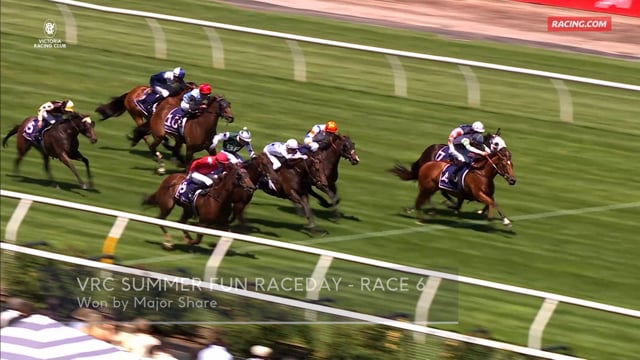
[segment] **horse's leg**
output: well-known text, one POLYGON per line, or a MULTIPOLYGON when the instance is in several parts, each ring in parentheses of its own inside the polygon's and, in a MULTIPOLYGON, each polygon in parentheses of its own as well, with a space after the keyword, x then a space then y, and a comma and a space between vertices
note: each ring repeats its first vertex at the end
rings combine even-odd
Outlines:
POLYGON ((22 160, 28 151, 31 147, 31 143, 27 143, 24 148, 20 149, 19 148, 18 154, 15 160, 14 161, 14 167, 13 171, 16 176, 19 172, 19 167, 22 160))
POLYGON ((57 185, 54 180, 50 169, 50 159, 48 155, 43 152, 41 152, 41 154, 43 158, 43 164, 45 172, 47 176, 47 178, 53 186, 57 187, 57 185))
POLYGON ((450 195, 446 192, 442 191, 442 194, 443 196, 449 204, 448 207, 457 211, 459 211, 461 207, 461 204, 458 204, 458 201, 454 201, 450 195))
MULTIPOLYGON (((454 211, 454 214, 459 214, 460 209, 465 199, 463 198, 465 197, 459 197, 456 202, 456 204, 451 207, 454 211)), ((443 194, 445 194, 444 191, 443 194)))
POLYGON ((176 159, 178 166, 183 166, 187 169, 190 164, 191 160, 193 156, 193 150, 190 150, 189 146, 187 144, 186 151, 186 157, 182 156, 180 150, 184 141, 182 140, 176 140, 176 143, 172 151, 173 157, 176 159))
MULTIPOLYGON (((185 206, 184 208, 183 206, 183 212, 178 222, 184 224, 186 224, 189 218, 190 219, 191 218, 193 213, 189 206, 185 206)), ((188 245, 192 245, 193 241, 192 237, 190 235, 186 230, 182 230, 183 234, 183 241, 185 241, 188 245)))
POLYGON ((149 135, 150 129, 149 122, 141 122, 133 131, 133 136, 126 136, 131 142, 131 147, 135 147, 140 140, 144 140, 149 148, 152 146, 148 140, 147 135, 149 135))
POLYGON ((307 229, 314 229, 316 226, 311 209, 308 203, 308 196, 301 196, 293 190, 290 193, 290 199, 293 203, 301 206, 307 220, 307 229))
POLYGON ((157 150, 158 145, 163 141, 164 135, 164 134, 157 136, 154 134, 154 140, 150 146, 150 151, 157 164, 156 173, 161 175, 165 173, 166 170, 164 165, 162 154, 158 151, 157 150))
POLYGON ((328 208, 332 206, 332 204, 330 203, 320 195, 314 190, 313 190, 312 186, 309 186, 308 193, 312 196, 318 200, 320 205, 325 208, 328 208))
POLYGON ((79 175, 75 166, 66 152, 61 153, 59 156, 60 161, 64 163, 72 172, 75 176, 82 189, 86 189, 88 188, 87 184, 83 182, 83 181, 79 175))
MULTIPOLYGON (((487 218, 488 222, 493 220, 492 212, 494 207, 497 207, 497 205, 492 197, 491 197, 484 193, 480 193, 477 197, 480 201, 484 203, 488 208, 487 213, 487 218)), ((499 212, 503 220, 503 224, 505 225, 509 225, 510 221, 504 217, 501 211, 499 209, 499 212)))
POLYGON ((498 213, 502 220, 503 225, 508 226, 508 227, 511 226, 511 222, 504 214, 499 206, 495 200, 494 201, 494 207, 498 213))
POLYGON ((75 159, 81 160, 85 165, 88 179, 88 184, 89 188, 93 188, 93 178, 91 173, 89 164, 89 160, 85 157, 78 151, 77 151, 75 159))
POLYGON ((435 188, 425 187, 419 184, 419 192, 416 198, 414 206, 416 214, 417 223, 422 224, 424 223, 424 218, 422 213, 421 208, 425 203, 425 202, 429 204, 429 215, 435 215, 434 208, 431 203, 431 198, 434 193, 438 190, 437 184, 435 188))

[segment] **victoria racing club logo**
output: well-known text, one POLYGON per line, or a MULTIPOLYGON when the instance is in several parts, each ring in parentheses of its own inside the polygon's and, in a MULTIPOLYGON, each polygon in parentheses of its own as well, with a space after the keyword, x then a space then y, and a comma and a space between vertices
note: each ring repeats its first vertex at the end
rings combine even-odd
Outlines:
POLYGON ((55 36, 57 29, 56 25, 54 21, 50 19, 46 19, 44 23, 43 28, 45 36, 49 38, 53 38, 55 36))
POLYGON ((57 31, 57 26, 54 20, 46 19, 44 22, 42 29, 45 36, 41 38, 39 38, 37 43, 34 43, 33 47, 40 49, 63 49, 67 47, 67 44, 62 41, 61 39, 55 38, 57 31))

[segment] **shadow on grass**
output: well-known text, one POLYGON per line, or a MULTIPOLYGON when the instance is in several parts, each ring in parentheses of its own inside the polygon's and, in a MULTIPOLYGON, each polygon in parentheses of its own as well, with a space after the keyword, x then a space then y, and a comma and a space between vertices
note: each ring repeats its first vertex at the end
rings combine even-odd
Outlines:
POLYGON ((52 191, 61 190, 81 196, 85 196, 84 192, 85 193, 94 193, 98 194, 101 192, 99 190, 94 188, 90 189, 82 189, 78 183, 63 182, 54 180, 54 183, 46 179, 38 178, 33 178, 21 175, 7 174, 7 177, 11 178, 18 182, 25 184, 38 185, 47 188, 51 189, 52 191))
MULTIPOLYGON (((170 252, 181 252, 191 254, 199 255, 203 255, 209 257, 212 253, 218 243, 212 242, 208 242, 206 236, 201 243, 197 245, 190 246, 186 244, 182 243, 174 243, 173 248, 170 252)), ((248 252, 240 252, 230 249, 226 252, 225 257, 244 257, 254 259, 259 259, 255 254, 248 252)), ((152 240, 145 240, 146 243, 155 246, 162 247, 163 242, 152 240)))
MULTIPOLYGON (((424 218, 424 225, 438 225, 451 228, 464 229, 469 229, 480 232, 487 233, 495 233, 507 236, 515 236, 517 233, 512 228, 503 226, 498 218, 491 222, 486 221, 486 216, 472 212, 462 212, 456 215, 451 209, 435 209, 435 215, 429 215, 423 208, 424 218)), ((415 212, 409 214, 402 211, 398 216, 407 219, 416 220, 415 212)))
MULTIPOLYGON (((333 218, 334 214, 332 210, 323 208, 321 209, 313 209, 312 207, 312 211, 314 218, 321 219, 332 222, 338 222, 333 218)), ((300 217, 304 218, 301 208, 298 212, 298 208, 291 203, 290 202, 290 206, 279 205, 277 208, 280 211, 290 214, 296 215, 300 217)), ((351 215, 347 215, 340 211, 340 208, 338 208, 338 213, 339 217, 338 221, 341 220, 348 220, 360 222, 363 221, 359 218, 351 215)))

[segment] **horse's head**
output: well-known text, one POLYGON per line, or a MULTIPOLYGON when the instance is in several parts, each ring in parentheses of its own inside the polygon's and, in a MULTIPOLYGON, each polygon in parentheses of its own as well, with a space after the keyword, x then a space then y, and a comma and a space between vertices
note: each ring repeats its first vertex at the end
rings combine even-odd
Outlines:
POLYGON ((311 156, 302 162, 307 166, 307 170, 309 178, 312 184, 313 184, 320 189, 328 189, 328 181, 324 172, 320 161, 318 158, 311 156))
POLYGON ((233 165, 236 169, 235 174, 236 178, 236 182, 247 192, 251 193, 251 192, 255 191, 256 187, 254 183, 251 180, 248 171, 242 166, 242 162, 237 164, 233 165))
POLYGON ((492 154, 491 161, 497 171, 510 185, 515 185, 516 181, 516 177, 513 170, 513 165, 511 161, 511 152, 505 147, 492 154))
POLYGON ((90 141, 93 144, 97 142, 97 136, 94 130, 95 123, 91 119, 89 115, 85 114, 74 113, 68 118, 78 130, 79 133, 87 137, 90 141))
POLYGON ((353 165, 357 165, 360 161, 359 157, 356 152, 355 148, 355 144, 348 135, 342 136, 343 141, 342 146, 340 150, 340 155, 349 161, 353 165))
POLYGON ((224 96, 215 96, 213 99, 213 105, 215 108, 214 110, 217 117, 223 117, 228 123, 232 123, 234 120, 234 116, 231 110, 231 103, 226 100, 224 96))

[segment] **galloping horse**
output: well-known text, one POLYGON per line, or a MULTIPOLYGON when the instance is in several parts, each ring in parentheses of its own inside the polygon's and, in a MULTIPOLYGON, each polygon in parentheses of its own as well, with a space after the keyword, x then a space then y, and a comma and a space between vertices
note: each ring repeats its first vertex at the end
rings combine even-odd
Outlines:
MULTIPOLYGON (((239 166, 234 165, 226 172, 205 192, 201 192, 196 198, 193 207, 179 205, 184 209, 179 222, 184 223, 195 215, 199 218, 198 225, 212 227, 216 226, 224 230, 228 230, 232 194, 237 188, 244 192, 251 193, 256 189, 246 170, 239 166)), ((153 206, 158 206, 160 210, 159 219, 166 219, 176 204, 175 195, 176 191, 187 175, 183 173, 176 173, 166 177, 155 192, 143 199, 142 205, 153 206)), ((159 226, 164 234, 165 241, 162 247, 169 249, 173 247, 171 237, 165 227, 159 226)), ((199 233, 195 242, 187 231, 183 231, 185 240, 189 246, 200 243, 203 235, 199 233)))
POLYGON ((18 155, 14 162, 14 172, 17 173, 22 159, 32 146, 36 147, 42 155, 44 163, 44 168, 50 181, 55 185, 49 166, 49 157, 57 158, 67 166, 72 171, 76 178, 82 189, 93 188, 93 181, 89 165, 89 160, 82 155, 78 150, 79 146, 78 134, 82 134, 88 138, 92 144, 98 141, 94 130, 94 124, 88 115, 76 113, 75 112, 69 115, 67 119, 57 122, 43 132, 41 144, 32 139, 36 132, 37 118, 32 116, 25 118, 20 125, 15 125, 13 129, 9 131, 3 140, 3 147, 6 147, 8 139, 15 134, 23 135, 17 137, 17 147, 18 155), (81 160, 85 165, 88 179, 88 183, 83 182, 71 160, 81 160))
MULTIPOLYGON (((477 200, 488 206, 487 219, 492 221, 492 210, 496 208, 505 226, 510 226, 511 222, 503 213, 493 197, 495 191, 493 180, 498 173, 511 185, 515 185, 516 181, 511 160, 511 155, 508 149, 504 148, 498 151, 480 159, 474 165, 466 174, 462 173, 460 177, 462 184, 461 190, 443 189, 458 198, 458 208, 464 200, 477 200)), ((451 165, 445 162, 435 161, 425 163, 420 169, 418 175, 418 184, 419 192, 415 202, 416 215, 419 222, 424 221, 420 209, 425 202, 429 202, 432 195, 441 189, 439 183, 445 179, 444 172, 451 165)))
MULTIPOLYGON (((449 159, 448 145, 444 144, 432 144, 426 148, 418 159, 412 163, 410 170, 399 164, 389 171, 406 181, 418 179, 418 173, 422 165, 430 161, 448 161, 449 159)), ((500 136, 501 129, 499 128, 495 134, 488 133, 484 138, 484 145, 491 149, 493 151, 497 151, 507 146, 506 144, 500 136)), ((453 205, 453 200, 449 194, 443 191, 442 193, 445 198, 453 205)), ((484 209, 477 211, 480 214, 485 213, 487 209, 486 205, 484 209)), ((453 208, 456 213, 460 210, 460 206, 453 206, 453 208)), ((415 210, 412 208, 407 208, 409 212, 415 210)))
MULTIPOLYGON (((136 126, 141 126, 148 119, 144 112, 139 108, 135 100, 143 97, 149 92, 154 90, 147 86, 136 86, 131 90, 117 97, 112 97, 111 102, 99 105, 94 111, 101 115, 101 121, 106 120, 112 117, 117 117, 123 114, 125 111, 128 112, 136 124, 136 126)), ((187 87, 173 89, 169 96, 158 104, 163 103, 167 103, 175 106, 179 105, 185 92, 189 91, 196 88, 198 85, 192 82, 186 82, 187 87)), ((146 135, 143 139, 149 145, 146 135)))
MULTIPOLYGON (((432 144, 425 149, 417 160, 412 163, 410 173, 406 173, 406 178, 403 177, 403 180, 418 180, 418 172, 423 164, 430 161, 448 161, 448 153, 440 152, 442 149, 447 147, 447 144, 432 144)), ((496 151, 505 146, 504 140, 500 136, 501 129, 498 129, 495 134, 488 133, 484 138, 484 145, 491 149, 496 151)))
POLYGON ((331 198, 331 203, 328 202, 309 186, 309 194, 320 201, 321 206, 326 207, 333 207, 333 219, 337 220, 339 216, 337 205, 339 201, 337 194, 338 164, 341 157, 345 158, 353 165, 357 165, 360 160, 355 149, 355 145, 351 140, 348 135, 341 135, 334 133, 326 133, 327 137, 320 143, 320 147, 314 155, 318 160, 327 179, 329 192, 325 192, 331 198))
MULTIPOLYGON (((311 230, 315 230, 316 226, 308 200, 308 196, 310 185, 313 185, 325 192, 330 191, 327 179, 319 161, 313 157, 309 157, 306 159, 289 159, 282 162, 282 165, 277 172, 277 178, 270 178, 276 189, 269 186, 259 186, 259 188, 269 195, 289 200, 301 207, 307 220, 307 228, 311 230)), ((264 152, 257 159, 259 166, 263 173, 270 173, 271 162, 264 152)))
MULTIPOLYGON (((175 145, 172 152, 178 161, 188 167, 193 158, 194 153, 209 148, 217 127, 218 119, 222 116, 229 124, 234 121, 230 103, 222 96, 214 96, 205 109, 182 125, 182 118, 180 108, 169 103, 161 103, 152 116, 150 122, 150 129, 154 139, 149 148, 157 163, 157 173, 162 174, 165 170, 161 152, 157 152, 157 146, 168 136, 175 138, 175 145), (180 155, 180 147, 186 143, 186 156, 180 155)), ((132 144, 137 143, 149 131, 144 124, 135 129, 132 144)))

